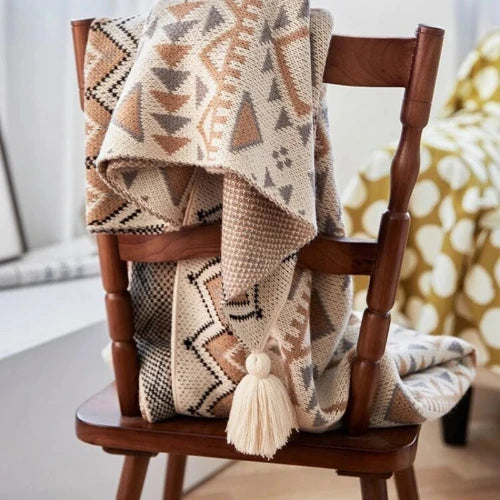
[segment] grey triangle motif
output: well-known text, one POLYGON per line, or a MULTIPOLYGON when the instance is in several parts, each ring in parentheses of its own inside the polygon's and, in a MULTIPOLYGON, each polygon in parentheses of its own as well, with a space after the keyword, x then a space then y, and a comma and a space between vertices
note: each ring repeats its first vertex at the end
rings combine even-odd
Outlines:
POLYGON ((268 49, 264 63, 261 71, 264 73, 273 70, 273 65, 271 56, 270 49, 268 49))
POLYGON ((205 24, 203 30, 203 34, 209 32, 217 27, 225 21, 219 11, 213 6, 212 6, 210 10, 205 24))
POLYGON ((208 88, 198 76, 196 78, 195 94, 195 98, 196 106, 198 107, 201 103, 206 95, 208 91, 208 88))
POLYGON ((275 29, 283 28, 289 25, 290 23, 290 19, 289 19, 285 9, 284 5, 282 5, 277 18, 273 27, 275 29))
POLYGON ((269 103, 270 102, 277 100, 281 100, 282 96, 278 86, 276 78, 274 78, 271 87, 268 99, 269 103))
POLYGON ((313 380, 313 377, 312 366, 309 364, 305 366, 300 368, 301 373, 301 377, 305 388, 308 389, 311 384, 313 380))
POLYGON ((324 234, 334 236, 336 233, 338 228, 337 225, 333 219, 330 215, 331 214, 327 214, 325 218, 324 225, 324 234))
POLYGON ((179 130, 187 124, 190 120, 190 118, 175 115, 167 114, 152 113, 152 115, 163 129, 169 134, 173 134, 179 130))
POLYGON ((264 25, 263 30, 260 39, 260 43, 263 44, 267 43, 272 41, 272 33, 269 25, 267 21, 267 19, 264 23, 264 25))
POLYGON ((264 182, 264 188, 274 187, 275 185, 271 177, 268 169, 266 167, 266 172, 264 182))
POLYGON ((134 181, 138 173, 136 170, 130 170, 122 172, 122 177, 124 182, 127 189, 129 189, 134 181))
POLYGON ((291 126, 293 124, 292 123, 286 110, 284 107, 281 111, 276 124, 275 127, 275 131, 280 130, 291 126))
POLYGON ((302 5, 299 11, 299 18, 309 18, 310 8, 309 0, 304 0, 302 5))
POLYGON ((152 68, 153 73, 154 73, 166 88, 172 92, 177 91, 181 86, 189 75, 189 71, 183 71, 177 70, 170 68, 152 68))
POLYGON ((318 411, 315 416, 313 426, 316 427, 321 427, 328 423, 327 420, 324 419, 320 412, 321 411, 318 411))
POLYGON ((197 151, 197 159, 200 161, 204 159, 204 155, 202 150, 200 146, 198 144, 197 151))
POLYGON ((316 408, 318 404, 316 393, 313 391, 309 402, 307 408, 307 410, 312 410, 316 408))
POLYGON ((463 349, 461 345, 456 341, 452 341, 450 345, 448 346, 448 350, 453 351, 451 352, 456 352, 461 355, 463 355, 463 349))
POLYGON ((320 171, 318 170, 315 174, 315 183, 316 195, 318 199, 322 199, 323 198, 327 177, 327 172, 325 171, 320 171))
POLYGON ((181 38, 186 35, 189 30, 199 21, 197 20, 192 20, 190 21, 181 21, 169 24, 163 28, 166 34, 170 39, 171 41, 176 42, 181 38))
POLYGON ((289 203, 293 190, 293 186, 290 184, 279 188, 279 190, 281 195, 287 204, 289 203))
POLYGON ((156 30, 158 22, 158 17, 155 17, 153 21, 149 23, 148 27, 147 28, 144 33, 144 35, 150 38, 154 35, 154 33, 156 30))
POLYGON ((309 139, 312 127, 311 123, 307 123, 307 124, 300 126, 297 128, 301 137, 301 138, 303 145, 306 145, 309 139))

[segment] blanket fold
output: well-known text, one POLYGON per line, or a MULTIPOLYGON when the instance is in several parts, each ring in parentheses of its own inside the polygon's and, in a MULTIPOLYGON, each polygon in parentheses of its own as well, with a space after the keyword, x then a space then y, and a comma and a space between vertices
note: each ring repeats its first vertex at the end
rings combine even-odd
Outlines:
MULTIPOLYGON (((323 74, 332 31, 332 19, 326 11, 309 9, 308 0, 265 2, 258 0, 209 0, 181 2, 158 1, 147 19, 96 20, 90 29, 86 61, 88 220, 90 231, 152 234, 177 230, 184 226, 222 222, 221 257, 157 264, 137 263, 132 265, 131 288, 140 361, 140 403, 144 417, 152 422, 178 413, 207 417, 228 417, 236 388, 248 370, 256 377, 271 377, 285 388, 294 414, 283 420, 304 430, 323 431, 335 425, 344 414, 347 402, 351 364, 360 318, 351 312, 351 278, 316 273, 296 267, 298 250, 318 234, 344 236, 339 197, 334 180, 323 74), (250 365, 244 361, 253 352, 250 365)), ((473 375, 474 350, 462 340, 444 338, 435 339, 395 327, 382 366, 377 404, 371 422, 374 426, 414 423, 438 416, 450 409, 468 387, 473 375), (398 350, 400 336, 406 350, 398 350)), ((287 440, 279 440, 245 448, 268 457, 287 440)), ((271 428, 261 425, 258 439, 271 428)))

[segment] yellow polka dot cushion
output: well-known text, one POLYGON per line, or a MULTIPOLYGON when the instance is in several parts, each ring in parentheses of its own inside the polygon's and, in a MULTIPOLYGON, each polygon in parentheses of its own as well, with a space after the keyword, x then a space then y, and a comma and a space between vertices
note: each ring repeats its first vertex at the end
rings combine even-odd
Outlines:
MULTIPOLYGON (((410 204, 412 222, 397 301, 398 321, 425 333, 455 335, 470 342, 476 347, 479 363, 500 374, 500 95, 500 29, 489 34, 465 60, 459 71, 456 86, 447 104, 442 118, 429 125, 424 132, 421 153, 421 170, 410 204)), ((343 196, 344 216, 348 233, 354 236, 376 237, 381 213, 386 207, 389 190, 389 171, 394 148, 389 147, 374 152, 347 188, 343 196)), ((367 278, 355 278, 355 309, 364 308, 367 278)))

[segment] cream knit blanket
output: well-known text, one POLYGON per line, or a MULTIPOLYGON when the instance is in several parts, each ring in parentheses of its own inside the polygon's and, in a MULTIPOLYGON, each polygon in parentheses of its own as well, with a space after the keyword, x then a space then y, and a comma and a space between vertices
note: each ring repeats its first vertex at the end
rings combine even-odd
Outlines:
MULTIPOLYGON (((195 0, 186 2, 159 1, 145 21, 139 18, 93 21, 86 56, 86 92, 88 225, 91 231, 151 234, 177 230, 184 226, 222 222, 222 258, 196 259, 174 263, 132 265, 131 287, 140 360, 140 403, 144 418, 153 422, 177 413, 207 417, 227 417, 235 388, 246 372, 245 359, 249 352, 265 351, 272 360, 272 372, 285 384, 301 430, 322 431, 333 427, 345 413, 359 319, 351 310, 351 277, 325 275, 296 267, 298 250, 319 233, 344 236, 339 198, 334 180, 323 75, 333 21, 325 11, 309 10, 309 0, 195 0)), ((447 412, 467 389, 474 374, 474 351, 467 343, 453 337, 430 337, 393 326, 384 358, 371 425, 384 426, 423 422, 447 412)))

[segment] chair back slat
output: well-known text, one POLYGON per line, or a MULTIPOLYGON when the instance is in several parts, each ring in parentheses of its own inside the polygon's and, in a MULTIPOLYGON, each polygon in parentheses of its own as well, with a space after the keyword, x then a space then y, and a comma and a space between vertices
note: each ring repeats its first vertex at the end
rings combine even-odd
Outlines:
POLYGON ((327 83, 349 86, 382 87, 406 87, 409 82, 412 58, 416 42, 416 38, 367 38, 333 35, 331 42, 323 80, 327 83))
MULTIPOLYGON (((125 261, 140 262, 161 262, 174 261, 197 258, 207 258, 220 256, 221 250, 221 226, 217 224, 184 228, 179 231, 158 235, 118 235, 118 241, 120 258, 125 261)), ((338 238, 319 236, 299 252, 299 265, 315 271, 333 274, 371 275, 376 258, 377 252, 377 242, 373 240, 359 240, 351 238, 338 238)))
MULTIPOLYGON (((299 265, 321 272, 336 274, 369 274, 370 278, 367 300, 368 306, 363 315, 355 357, 352 367, 347 423, 350 432, 357 434, 367 430, 377 385, 380 361, 385 349, 390 320, 390 312, 394 303, 410 222, 408 211, 409 200, 418 175, 421 131, 428 121, 444 33, 442 29, 419 25, 415 38, 359 38, 333 35, 324 76, 324 82, 342 85, 377 87, 405 87, 405 93, 401 113, 402 130, 398 147, 391 168, 391 186, 388 210, 383 214, 377 241, 319 236, 299 252, 299 265)), ((127 270, 124 261, 158 262, 220 255, 221 230, 219 225, 204 225, 162 235, 97 235, 103 284, 106 291, 106 302, 118 395, 122 414, 127 416, 139 414, 137 385, 138 371, 137 352, 133 337, 134 332, 131 301, 127 290, 128 284, 127 270)), ((85 92, 84 71, 85 48, 92 19, 72 21, 73 36, 81 105, 83 109, 85 92)))

